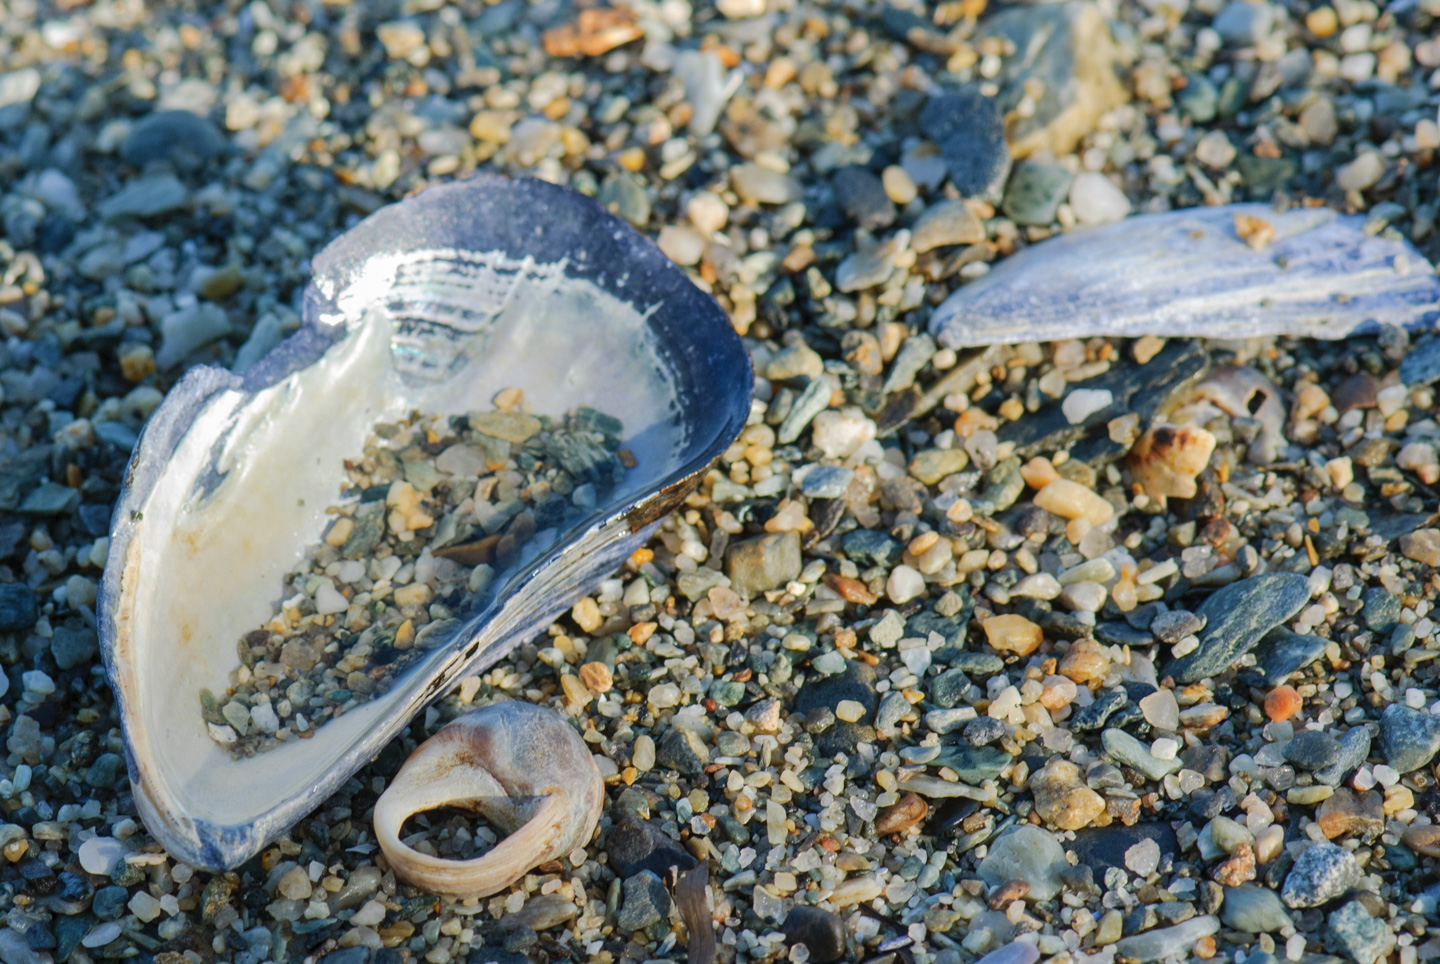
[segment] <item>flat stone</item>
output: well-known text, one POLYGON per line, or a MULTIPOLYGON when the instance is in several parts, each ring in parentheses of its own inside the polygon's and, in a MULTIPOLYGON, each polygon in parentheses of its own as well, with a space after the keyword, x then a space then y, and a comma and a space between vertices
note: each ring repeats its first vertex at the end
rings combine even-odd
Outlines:
POLYGON ((1396 938, 1387 921, 1374 918, 1360 900, 1354 900, 1347 903, 1327 918, 1325 941, 1327 948, 1357 964, 1373 964, 1388 957, 1396 943, 1396 938))
POLYGON ((1321 905, 1353 888, 1360 879, 1362 871, 1354 856, 1348 851, 1334 844, 1322 841, 1313 844, 1299 856, 1284 881, 1281 892, 1282 901, 1290 908, 1307 908, 1321 905))
POLYGON ((853 470, 842 466, 813 464, 799 480, 802 492, 807 498, 822 499, 833 499, 842 497, 848 488, 854 474, 853 470))
POLYGON ((1096 730, 1104 726, 1111 716, 1128 703, 1128 696, 1123 689, 1117 687, 1095 693, 1092 702, 1076 711, 1071 721, 1071 729, 1082 732, 1096 730))
POLYGON ((1368 759, 1372 742, 1370 732, 1362 725, 1350 729, 1339 739, 1339 756, 1336 762, 1327 767, 1315 771, 1314 776, 1317 781, 1330 786, 1337 786, 1368 759))
POLYGON ((1050 900, 1060 891, 1060 875, 1070 868, 1061 845, 1051 832, 1032 825, 1020 825, 1002 834, 990 844, 987 854, 977 867, 981 878, 993 886, 1003 885, 1013 880, 1024 880, 1030 883, 1030 896, 1037 900, 1050 900))
POLYGON ((1102 735, 1102 743, 1106 752, 1118 762, 1136 769, 1151 779, 1158 782, 1168 775, 1181 769, 1183 765, 1179 759, 1161 760, 1152 755, 1148 748, 1134 737, 1124 731, 1112 727, 1105 730, 1102 735))
POLYGON ((181 363, 188 355, 206 345, 230 333, 231 327, 225 311, 220 306, 206 302, 196 302, 165 315, 159 324, 162 338, 160 347, 155 356, 156 365, 163 371, 181 363))
POLYGON ((947 767, 955 772, 963 782, 977 787, 988 780, 998 779, 1006 767, 1015 762, 1015 758, 1005 751, 995 747, 952 744, 944 748, 932 761, 930 765, 947 767))
POLYGON ((1381 716, 1380 733, 1381 747, 1387 762, 1403 775, 1427 766, 1440 752, 1440 717, 1400 704, 1390 704, 1381 716))
POLYGON ((1066 199, 1073 179, 1071 171, 1058 165, 1035 163, 1025 163, 1017 167, 1010 178, 1002 202, 1002 211, 1020 225, 1047 226, 1055 221, 1059 205, 1066 199))
POLYGON ((1208 597, 1196 612, 1208 621, 1195 651, 1170 663, 1164 672, 1180 683, 1187 684, 1225 672, 1242 656, 1255 647, 1263 636, 1279 625, 1294 617, 1310 599, 1309 581, 1304 575, 1273 571, 1229 584, 1208 597))
POLYGON ((1314 730, 1303 730, 1287 743, 1283 751, 1283 758, 1298 768, 1308 770, 1319 770, 1338 762, 1340 755, 1340 743, 1326 732, 1314 730))
POLYGON ((1393 593, 1383 587, 1375 586, 1366 590, 1362 597, 1361 619, 1369 630, 1376 633, 1389 633, 1398 622, 1402 609, 1399 598, 1393 593))
POLYGON ((1035 109, 1023 117, 1015 117, 1006 129, 1011 152, 1018 160, 1046 148, 1057 157, 1073 152, 1083 138, 1093 130, 1101 115, 1128 100, 1127 90, 1116 72, 1119 53, 1103 14, 1089 1, 1004 7, 981 21, 976 39, 1002 38, 1012 44, 1016 54, 1005 58, 999 78, 1000 92, 997 100, 1002 113, 1011 114, 1028 95, 1035 109))
POLYGON ((167 161, 179 170, 186 171, 197 169, 210 159, 226 152, 230 144, 215 125, 207 119, 187 110, 162 110, 153 112, 136 123, 120 145, 120 158, 125 163, 138 168, 154 161, 167 161))
POLYGON ((1181 948, 1191 948, 1200 939, 1214 934, 1220 929, 1220 921, 1214 916, 1207 915, 1196 917, 1171 927, 1152 930, 1122 939, 1116 945, 1117 956, 1144 964, 1172 956, 1181 948))
POLYGON ((1257 668, 1269 684, 1278 685, 1287 681, 1290 677, 1322 656, 1329 641, 1319 636, 1293 633, 1280 626, 1264 636, 1254 650, 1257 668))
POLYGON ((133 181, 119 191, 99 203, 97 210, 105 220, 117 220, 129 217, 144 218, 155 217, 181 209, 186 205, 189 197, 188 189, 172 174, 156 174, 133 181))
POLYGON ((976 86, 967 86, 931 96, 920 113, 919 125, 923 134, 938 146, 949 170, 951 183, 963 196, 994 203, 1001 199, 1011 162, 1011 153, 1006 141, 1003 109, 995 100, 982 94, 976 86))
POLYGON ((1246 884, 1236 887, 1226 888, 1220 915, 1222 923, 1229 928, 1249 933, 1267 933, 1278 934, 1282 928, 1293 925, 1293 921, 1281 899, 1274 891, 1266 887, 1246 884))
POLYGON ((804 946, 809 952, 809 960, 822 964, 830 964, 843 958, 846 950, 846 934, 844 920, 838 915, 821 908, 798 904, 790 910, 781 928, 790 946, 804 946))
POLYGON ((986 234, 983 223, 963 200, 952 199, 942 201, 928 207, 912 225, 910 247, 918 254, 940 247, 981 243, 985 240, 986 234))
POLYGON ((799 577, 802 566, 800 538, 796 531, 769 534, 740 542, 730 547, 726 557, 727 573, 734 591, 745 596, 757 596, 768 590, 778 588, 799 577))
POLYGON ((1128 827, 1117 822, 1107 827, 1099 828, 1093 827, 1077 830, 1073 843, 1069 845, 1081 863, 1091 868, 1096 878, 1103 879, 1105 872, 1111 868, 1127 869, 1126 854, 1143 841, 1153 842, 1162 854, 1178 854, 1179 848, 1175 832, 1167 822, 1138 823, 1128 827))

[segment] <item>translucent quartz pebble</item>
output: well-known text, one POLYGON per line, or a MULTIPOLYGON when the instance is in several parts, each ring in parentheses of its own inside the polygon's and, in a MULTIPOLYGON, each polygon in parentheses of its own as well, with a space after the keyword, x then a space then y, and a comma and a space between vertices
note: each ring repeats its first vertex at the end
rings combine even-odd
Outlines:
POLYGON ((1240 338, 1280 334, 1334 339, 1383 324, 1415 327, 1436 317, 1440 285, 1430 264, 1408 243, 1365 233, 1363 216, 1342 216, 1328 209, 1301 209, 1278 214, 1265 205, 1239 204, 1136 216, 1094 229, 1075 231, 1041 242, 1000 263, 987 275, 953 293, 932 316, 930 331, 946 348, 1102 336, 1164 335, 1218 338, 1240 338))

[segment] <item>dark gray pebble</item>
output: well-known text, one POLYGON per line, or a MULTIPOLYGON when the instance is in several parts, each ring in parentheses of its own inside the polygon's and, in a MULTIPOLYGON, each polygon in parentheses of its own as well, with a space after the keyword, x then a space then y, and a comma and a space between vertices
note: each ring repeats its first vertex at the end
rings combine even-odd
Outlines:
POLYGON ((799 904, 791 909, 784 922, 782 929, 789 944, 805 946, 810 952, 810 960, 822 964, 838 961, 845 956, 845 923, 838 915, 820 908, 799 904))
POLYGON ((1340 744, 1335 738, 1326 733, 1316 730, 1302 730, 1284 747, 1283 757, 1298 768, 1313 771, 1335 764, 1340 758, 1340 744))
POLYGON ((1001 200, 1010 169, 1011 157, 1005 134, 1003 112, 994 99, 986 96, 973 86, 966 86, 953 91, 931 96, 920 114, 919 125, 922 132, 938 146, 950 172, 951 184, 963 195, 995 203, 1001 200))
POLYGON ((0 632, 18 632, 27 630, 34 625, 38 617, 36 596, 28 586, 22 583, 0 583, 0 632))

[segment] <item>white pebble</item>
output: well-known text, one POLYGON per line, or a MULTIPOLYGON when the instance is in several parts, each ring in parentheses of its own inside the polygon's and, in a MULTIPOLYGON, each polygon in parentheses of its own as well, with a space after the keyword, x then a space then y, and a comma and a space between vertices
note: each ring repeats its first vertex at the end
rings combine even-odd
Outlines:
POLYGON ((1160 737, 1153 742, 1150 749, 1151 755, 1160 760, 1174 760, 1179 750, 1179 742, 1169 737, 1160 737))
POLYGON ((891 601, 897 604, 902 604, 925 593, 926 587, 924 577, 917 570, 905 565, 899 565, 892 571, 886 582, 886 594, 891 601))
POLYGON ((55 692, 55 685, 53 681, 45 672, 38 670, 33 670, 22 673, 22 682, 25 690, 38 695, 48 695, 55 692))
POLYGON ((89 948, 102 947, 119 937, 122 931, 119 924, 113 921, 100 924, 89 932, 81 941, 82 946, 89 948))
POLYGON ((370 900, 354 913, 349 923, 355 926, 367 926, 372 927, 382 922, 386 914, 386 906, 378 900, 370 900))
POLYGON ((854 700, 842 700, 837 703, 835 710, 835 716, 842 721, 852 723, 857 722, 865 716, 865 710, 864 705, 854 700))
POLYGON ((126 849, 120 841, 110 837, 94 837, 81 844, 78 855, 82 867, 88 874, 109 877, 116 862, 123 858, 126 849))
POLYGON ((251 720, 262 732, 273 733, 279 729, 280 723, 273 707, 268 703, 257 703, 251 710, 251 720))
POLYGON ((662 709, 676 706, 680 703, 681 694, 678 686, 673 683, 662 683, 651 688, 648 695, 648 701, 652 707, 662 709))
POLYGON ((1384 764, 1380 764, 1373 767, 1372 773, 1376 781, 1381 785, 1387 789, 1397 784, 1400 778, 1400 774, 1394 767, 1384 764))
POLYGON ((1090 171, 1078 173, 1072 183, 1069 198, 1070 204, 1081 224, 1089 226, 1105 224, 1123 219, 1131 211, 1131 205, 1124 192, 1101 173, 1090 171))
POLYGON ((344 612, 350 604, 328 579, 321 582, 315 594, 315 602, 316 612, 321 615, 331 615, 344 612))
POLYGON ((1113 400, 1112 393, 1106 389, 1075 389, 1068 394, 1062 403, 1062 411, 1069 423, 1073 425, 1081 423, 1090 415, 1111 405, 1113 400))

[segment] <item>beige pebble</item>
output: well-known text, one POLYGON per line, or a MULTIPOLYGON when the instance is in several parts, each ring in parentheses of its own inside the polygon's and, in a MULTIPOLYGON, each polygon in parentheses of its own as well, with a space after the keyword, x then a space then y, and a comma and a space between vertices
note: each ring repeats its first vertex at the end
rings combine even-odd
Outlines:
POLYGON ((1066 519, 1087 521, 1092 526, 1104 525, 1114 517, 1114 507, 1096 492, 1080 484, 1067 479, 1057 478, 1035 494, 1033 503, 1066 519))
POLYGON ((1007 614, 993 617, 984 621, 983 627, 990 645, 997 650, 1004 652, 1012 652, 1020 656, 1027 656, 1034 652, 1043 643, 1043 632, 1040 627, 1022 616, 1015 614, 1007 614))

